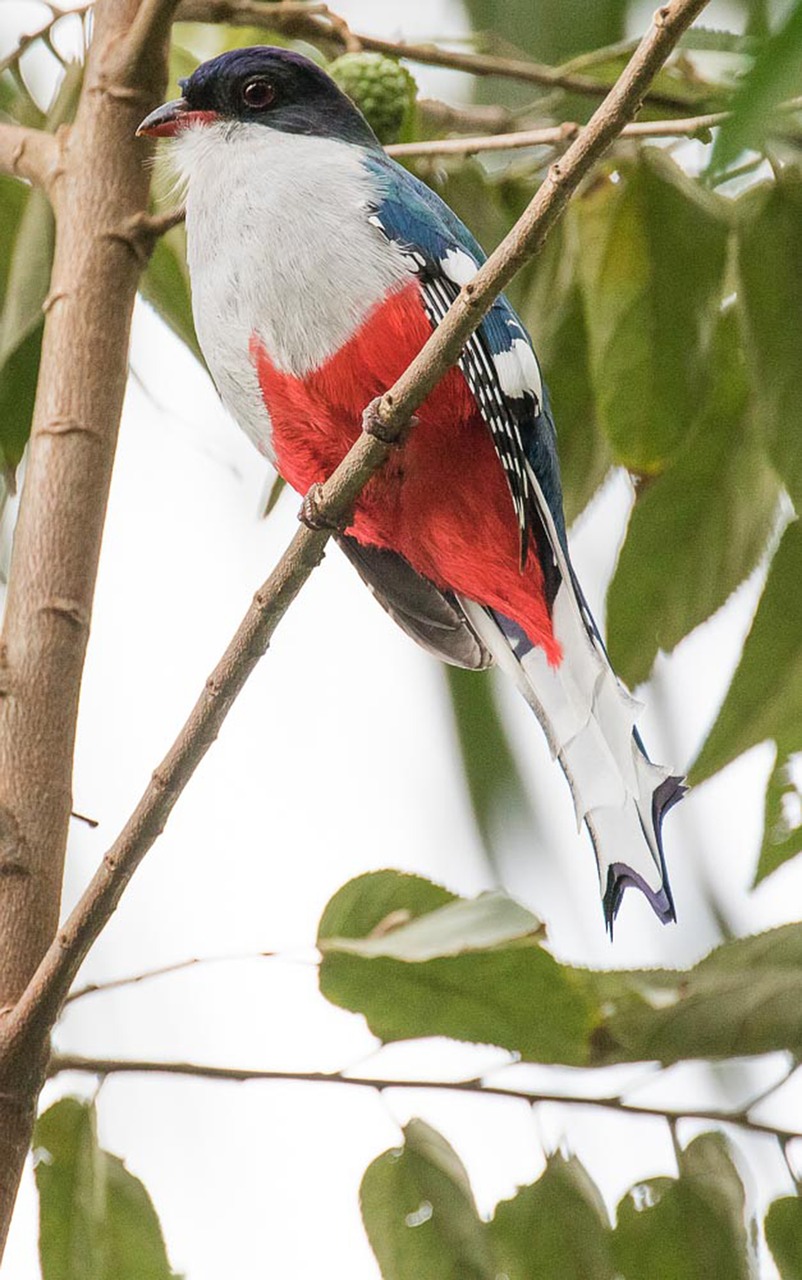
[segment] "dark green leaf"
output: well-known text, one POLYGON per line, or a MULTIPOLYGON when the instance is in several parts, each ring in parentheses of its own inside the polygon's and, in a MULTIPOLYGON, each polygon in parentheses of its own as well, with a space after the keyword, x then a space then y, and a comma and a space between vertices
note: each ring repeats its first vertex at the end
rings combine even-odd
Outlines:
POLYGON ((272 513, 286 487, 286 482, 283 477, 277 473, 268 487, 262 510, 262 518, 265 519, 272 513))
POLYGON ((598 419, 594 394, 590 379, 588 342, 579 277, 580 241, 578 219, 572 207, 550 236, 542 252, 523 274, 516 293, 522 316, 532 336, 550 394, 557 432, 566 516, 569 524, 580 514, 604 478, 611 465, 611 453, 598 419))
POLYGON ((43 1280, 172 1280, 173 1274, 167 1259, 157 1215, 143 1184, 126 1170, 122 1161, 99 1148, 96 1137, 94 1106, 67 1097, 54 1105, 40 1118, 35 1132, 36 1176, 40 1199, 40 1256, 43 1280))
POLYGON ((799 94, 802 89, 802 4, 796 3, 791 7, 785 22, 762 46, 749 73, 743 78, 732 104, 732 113, 720 129, 711 160, 711 171, 722 171, 743 149, 761 149, 769 132, 775 107, 785 99, 799 94))
POLYGON ((488 1228, 494 1248, 498 1271, 510 1280, 596 1280, 613 1280, 614 1274, 610 1250, 610 1226, 600 1194, 578 1160, 556 1154, 549 1157, 546 1168, 537 1182, 519 1190, 512 1199, 500 1203, 488 1228))
POLYGON ((704 1134, 693 1141, 681 1157, 679 1179, 656 1178, 633 1189, 619 1205, 613 1247, 616 1267, 623 1280, 646 1280, 659 1276, 661 1280, 711 1280, 714 1276, 734 1280, 749 1280, 751 1273, 744 1216, 744 1192, 728 1151, 726 1141, 720 1134, 704 1134))
POLYGON ((197 339, 192 315, 189 276, 186 260, 186 234, 183 226, 176 226, 159 238, 149 264, 140 281, 139 291, 202 364, 203 359, 197 339))
POLYGON ((782 753, 802 749, 802 591, 798 588, 802 578, 802 527, 794 522, 786 530, 772 562, 766 586, 724 704, 691 772, 692 783, 707 778, 754 745, 773 737, 782 753))
POLYGON ((560 965, 538 944, 542 930, 535 918, 502 895, 485 895, 468 903, 419 878, 390 872, 363 876, 345 886, 327 907, 319 931, 321 992, 333 1003, 364 1014, 373 1033, 384 1041, 438 1035, 515 1049, 527 1060, 579 1063, 585 1061, 592 1010, 580 977, 560 965), (419 949, 424 914, 433 913, 425 923, 426 949, 419 949), (491 931, 487 929, 488 912, 494 917, 491 931))
POLYGON ((581 246, 579 260, 590 349, 590 365, 599 416, 617 461, 641 474, 657 474, 671 461, 690 430, 700 398, 712 320, 720 303, 728 230, 720 202, 700 190, 662 151, 645 147, 636 163, 621 166, 617 183, 603 176, 577 205, 581 246))
POLYGON ((633 687, 647 678, 658 649, 670 652, 691 630, 713 614, 757 564, 773 529, 778 496, 778 483, 751 422, 749 394, 735 312, 732 308, 719 323, 708 367, 709 385, 691 436, 668 471, 640 489, 608 597, 608 644, 614 668, 633 687))
POLYGON ((0 316, 0 467, 12 478, 20 461, 29 436, 36 390, 43 325, 42 306, 48 292, 54 242, 54 222, 49 203, 42 192, 29 191, 13 234, 0 316))
POLYGON ((540 60, 555 62, 563 61, 575 54, 610 44, 624 36, 627 0, 595 0, 591 5, 585 0, 539 0, 534 21, 531 0, 468 0, 467 6, 475 30, 490 32, 540 60))
POLYGON ((514 816, 527 816, 531 827, 533 820, 528 800, 515 755, 509 743, 496 701, 492 677, 446 665, 444 671, 448 686, 465 777, 476 822, 488 853, 492 857, 498 832, 506 828, 514 816))
POLYGON ((770 1205, 765 1221, 765 1229, 766 1239, 783 1280, 802 1280, 802 1200, 798 1196, 781 1198, 770 1205))
POLYGON ((373 1161, 364 1175, 360 1191, 361 1208, 367 1234, 385 1280, 498 1280, 498 1271, 493 1260, 486 1227, 478 1217, 468 1178, 459 1158, 443 1137, 421 1120, 414 1119, 404 1128, 405 1146, 399 1150, 386 1152, 373 1161))
POLYGON ((605 1023, 593 1034, 595 1058, 598 1063, 653 1060, 668 1064, 687 1059, 710 1058, 715 1059, 783 1050, 802 1051, 802 925, 790 924, 758 936, 724 943, 691 970, 593 974, 587 977, 605 1011, 605 1023))
POLYGON ((797 507, 802 511, 802 365, 799 336, 802 331, 802 180, 797 172, 786 172, 780 180, 743 198, 737 234, 739 290, 744 315, 747 355, 750 361, 760 422, 772 458, 797 507))
POLYGON ((754 884, 758 883, 802 850, 802 797, 793 779, 790 769, 790 760, 778 756, 767 785, 765 804, 763 841, 756 871, 754 884))

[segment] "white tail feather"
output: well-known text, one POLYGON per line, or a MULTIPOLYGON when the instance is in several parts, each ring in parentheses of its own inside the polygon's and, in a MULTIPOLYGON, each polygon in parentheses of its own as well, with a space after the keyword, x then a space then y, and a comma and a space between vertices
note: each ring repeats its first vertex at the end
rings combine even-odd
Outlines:
POLYGON ((564 654, 559 666, 550 666, 542 649, 532 646, 515 623, 467 600, 461 602, 474 628, 501 668, 511 676, 539 719, 554 757, 558 758, 571 788, 578 824, 586 822, 594 845, 607 921, 610 929, 625 886, 632 884, 642 888, 661 920, 673 919, 673 906, 665 874, 660 838, 660 823, 664 809, 682 793, 678 779, 672 779, 668 770, 650 763, 634 733, 640 705, 615 676, 600 641, 590 629, 570 578, 561 581, 552 607, 552 628, 564 654))

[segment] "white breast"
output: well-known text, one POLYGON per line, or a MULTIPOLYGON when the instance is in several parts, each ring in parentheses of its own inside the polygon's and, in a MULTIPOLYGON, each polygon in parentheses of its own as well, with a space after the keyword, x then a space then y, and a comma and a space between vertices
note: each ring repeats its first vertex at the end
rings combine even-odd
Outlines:
POLYGON ((173 149, 176 165, 187 186, 187 231, 194 318, 200 345, 225 405, 257 446, 270 456, 269 421, 248 349, 253 334, 258 335, 275 367, 299 377, 317 367, 342 346, 385 292, 410 274, 402 254, 368 221, 369 179, 358 147, 334 140, 283 134, 258 125, 216 124, 189 129, 180 134, 173 149))

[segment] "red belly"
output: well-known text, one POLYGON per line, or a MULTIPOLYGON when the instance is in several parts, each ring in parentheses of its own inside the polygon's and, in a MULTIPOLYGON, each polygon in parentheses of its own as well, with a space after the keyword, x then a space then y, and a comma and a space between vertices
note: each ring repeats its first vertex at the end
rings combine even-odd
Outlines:
MULTIPOLYGON (((440 586, 497 609, 520 624, 533 642, 543 647, 552 663, 560 658, 544 596, 542 572, 535 553, 529 555, 524 572, 519 569, 519 531, 506 481, 487 428, 461 372, 453 368, 422 404, 409 439, 367 485, 358 502, 350 532, 361 542, 399 551, 416 570, 440 586)), ((422 347, 432 331, 415 281, 377 306, 345 346, 319 368, 302 379, 277 371, 259 340, 252 339, 252 352, 264 400, 271 418, 273 447, 279 472, 301 494, 330 475, 360 433, 362 412, 368 403, 388 389, 422 347)))

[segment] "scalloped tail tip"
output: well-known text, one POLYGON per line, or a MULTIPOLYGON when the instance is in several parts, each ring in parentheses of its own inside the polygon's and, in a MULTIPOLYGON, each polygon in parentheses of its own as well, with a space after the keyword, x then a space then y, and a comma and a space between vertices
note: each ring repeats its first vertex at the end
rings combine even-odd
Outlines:
POLYGON ((666 813, 687 793, 688 788, 681 777, 669 776, 655 789, 652 799, 652 824, 661 873, 662 884, 654 890, 640 874, 625 862, 616 862, 609 865, 605 890, 603 897, 603 909, 607 931, 612 941, 614 923, 626 889, 632 887, 639 889, 645 896, 661 923, 666 924, 676 922, 676 911, 668 879, 662 844, 662 823, 666 813))

